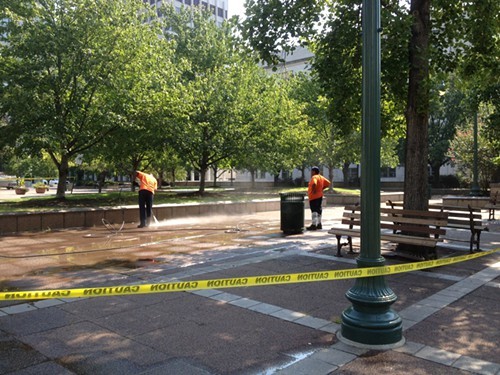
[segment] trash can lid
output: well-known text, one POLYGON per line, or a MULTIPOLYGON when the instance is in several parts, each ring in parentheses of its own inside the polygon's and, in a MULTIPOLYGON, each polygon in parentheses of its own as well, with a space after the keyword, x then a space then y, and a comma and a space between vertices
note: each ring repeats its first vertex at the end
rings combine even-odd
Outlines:
POLYGON ((280 193, 281 200, 284 201, 303 201, 305 196, 305 193, 280 193))

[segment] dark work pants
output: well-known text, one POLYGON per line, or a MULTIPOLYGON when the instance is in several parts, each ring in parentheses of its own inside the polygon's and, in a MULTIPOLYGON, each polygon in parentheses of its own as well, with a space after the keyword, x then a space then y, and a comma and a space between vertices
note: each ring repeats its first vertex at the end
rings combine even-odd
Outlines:
POLYGON ((153 197, 153 193, 147 190, 139 190, 139 199, 140 221, 140 225, 145 226, 150 225, 150 219, 152 215, 153 197))
POLYGON ((322 201, 323 197, 309 201, 310 209, 313 214, 315 212, 318 213, 321 217, 322 213, 322 201))

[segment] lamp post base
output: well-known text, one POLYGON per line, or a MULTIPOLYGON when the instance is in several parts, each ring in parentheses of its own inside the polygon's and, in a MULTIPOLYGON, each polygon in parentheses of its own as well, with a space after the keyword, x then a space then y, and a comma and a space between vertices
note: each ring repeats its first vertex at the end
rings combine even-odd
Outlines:
POLYGON ((387 345, 394 347, 394 345, 400 346, 404 344, 404 339, 402 335, 402 321, 398 314, 391 309, 379 313, 359 311, 353 306, 344 311, 342 315, 342 322, 340 334, 342 339, 373 348, 383 349, 387 345))
POLYGON ((354 341, 348 339, 343 336, 341 331, 338 331, 336 335, 338 340, 343 343, 350 346, 362 349, 370 349, 382 351, 395 349, 401 347, 405 345, 406 341, 404 337, 399 341, 395 343, 389 344, 381 344, 375 345, 365 344, 354 341))
MULTIPOLYGON (((341 333, 343 338, 362 344, 377 346, 395 344, 403 340, 402 331, 402 318, 390 307, 398 298, 391 289, 386 285, 384 276, 373 276, 375 277, 360 278, 356 279, 355 285, 346 293, 346 297, 353 305, 342 312, 342 316, 341 333)), ((365 259, 357 258, 358 266, 363 267, 382 265, 384 261, 383 258, 375 259, 365 259)))

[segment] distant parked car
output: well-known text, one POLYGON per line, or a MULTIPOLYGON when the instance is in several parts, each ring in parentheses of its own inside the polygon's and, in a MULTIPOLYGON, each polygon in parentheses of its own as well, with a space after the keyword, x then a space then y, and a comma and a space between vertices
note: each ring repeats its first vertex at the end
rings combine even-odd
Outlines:
POLYGON ((13 189, 17 186, 17 182, 15 179, 15 177, 7 176, 1 176, 0 179, 0 187, 4 187, 8 189, 13 189))
MULTIPOLYGON (((51 187, 57 187, 58 185, 59 180, 57 179, 52 179, 54 180, 49 180, 48 186, 49 185, 51 187)), ((71 185, 70 186, 70 181, 67 180, 66 183, 66 189, 68 189, 71 185)))

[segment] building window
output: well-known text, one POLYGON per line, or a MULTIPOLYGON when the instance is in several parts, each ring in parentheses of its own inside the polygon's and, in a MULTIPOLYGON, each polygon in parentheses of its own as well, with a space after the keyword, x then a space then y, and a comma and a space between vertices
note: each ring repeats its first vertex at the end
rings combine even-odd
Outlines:
POLYGON ((396 170, 395 168, 387 167, 382 167, 381 170, 381 177, 384 178, 395 178, 396 176, 396 170))
POLYGON ((217 8, 218 13, 218 17, 223 17, 223 15, 224 13, 222 8, 217 8))
POLYGON ((186 0, 183 2, 187 5, 191 6, 192 5, 192 1, 190 0, 186 0))

